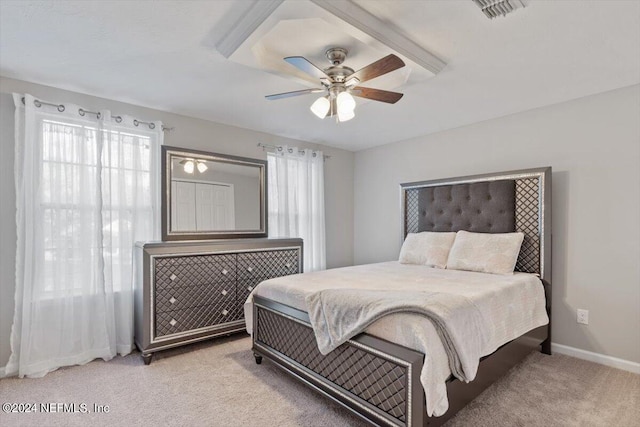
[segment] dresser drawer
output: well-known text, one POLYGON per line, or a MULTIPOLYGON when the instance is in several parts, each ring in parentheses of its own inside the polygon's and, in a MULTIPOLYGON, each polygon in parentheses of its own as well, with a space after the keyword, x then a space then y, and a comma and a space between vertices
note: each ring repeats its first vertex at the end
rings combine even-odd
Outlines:
POLYGON ((194 286, 161 288, 156 290, 155 299, 156 312, 165 312, 206 305, 220 304, 224 306, 233 304, 233 301, 236 297, 236 282, 221 282, 217 283, 210 283, 194 286))
POLYGON ((267 278, 278 277, 298 273, 298 260, 299 250, 275 250, 273 251, 265 251, 241 253, 237 255, 237 276, 238 280, 257 278, 267 278))
POLYGON ((156 258, 154 266, 155 289, 161 289, 173 287, 204 285, 208 283, 223 281, 228 281, 232 282, 236 280, 236 254, 223 254, 217 255, 182 256, 156 258))
POLYGON ((229 322, 233 320, 235 303, 235 298, 230 298, 223 304, 219 304, 209 305, 165 312, 156 312, 156 323, 155 327, 156 337, 182 332, 229 322))

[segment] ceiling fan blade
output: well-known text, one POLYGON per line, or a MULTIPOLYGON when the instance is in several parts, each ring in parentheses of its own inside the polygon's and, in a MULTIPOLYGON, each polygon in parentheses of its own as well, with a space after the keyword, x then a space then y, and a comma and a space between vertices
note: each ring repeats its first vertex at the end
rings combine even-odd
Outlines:
POLYGON ((313 93, 325 92, 325 89, 321 88, 316 88, 312 89, 308 89, 288 92, 276 94, 265 96, 266 100, 275 100, 292 97, 313 93))
POLYGON ((400 58, 393 54, 391 54, 366 66, 347 77, 347 82, 353 78, 357 78, 359 84, 366 81, 388 73, 405 66, 405 63, 400 58))
POLYGON ((400 100, 404 95, 401 93, 370 88, 358 86, 351 91, 352 95, 382 102, 393 104, 400 100))
POLYGON ((300 70, 318 79, 329 79, 329 76, 322 70, 309 61, 305 58, 301 56, 293 56, 284 58, 285 61, 294 66, 300 70))

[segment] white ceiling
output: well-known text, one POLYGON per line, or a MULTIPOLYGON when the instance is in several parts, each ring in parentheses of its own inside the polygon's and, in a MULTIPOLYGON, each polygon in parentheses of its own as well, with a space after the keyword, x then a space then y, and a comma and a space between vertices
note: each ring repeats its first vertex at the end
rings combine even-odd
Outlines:
MULTIPOLYGON (((0 75, 10 77, 153 108, 355 151, 378 145, 432 133, 609 90, 640 83, 640 1, 595 0, 527 1, 528 7, 503 18, 488 20, 471 0, 450 1, 353 0, 355 2, 448 64, 436 77, 407 82, 395 89, 406 94, 396 105, 358 101, 355 119, 345 123, 317 119, 307 108, 315 99, 313 95, 274 101, 264 100, 264 95, 307 88, 298 81, 226 59, 215 50, 215 43, 229 27, 228 18, 237 1, 57 1, 1 0, 0 5, 0 75)), ((318 58, 317 43, 309 43, 315 51, 299 51, 304 34, 290 34, 296 51, 288 52, 286 44, 281 47, 287 54, 318 58)), ((370 86, 389 90, 382 80, 371 82, 370 86)))

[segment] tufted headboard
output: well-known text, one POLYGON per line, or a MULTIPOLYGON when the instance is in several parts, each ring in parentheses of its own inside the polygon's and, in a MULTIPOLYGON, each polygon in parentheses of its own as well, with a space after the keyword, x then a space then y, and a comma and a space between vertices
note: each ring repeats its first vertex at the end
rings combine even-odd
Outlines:
POLYGON ((497 233, 519 231, 523 232, 525 236, 516 266, 516 271, 536 273, 549 285, 551 281, 551 167, 541 168, 409 183, 401 184, 402 214, 402 239, 410 232, 433 231, 453 231, 464 230, 476 232, 490 232, 497 233))

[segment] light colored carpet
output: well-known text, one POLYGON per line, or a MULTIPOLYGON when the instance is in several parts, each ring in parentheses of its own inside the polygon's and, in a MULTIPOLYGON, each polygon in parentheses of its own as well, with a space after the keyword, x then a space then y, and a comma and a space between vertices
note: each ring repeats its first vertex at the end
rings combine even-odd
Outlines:
MULTIPOLYGON (((94 404, 109 405, 109 413, 54 413, 0 414, 0 425, 8 426, 216 426, 364 426, 360 420, 326 398, 308 389, 265 360, 262 365, 255 365, 248 337, 240 335, 158 353, 150 366, 144 366, 138 353, 108 362, 95 361, 83 366, 70 367, 53 372, 40 379, 4 379, 0 381, 0 402, 61 403, 86 403, 90 411, 94 404)), ((449 422, 447 426, 640 426, 640 376, 561 355, 547 356, 533 352, 524 362, 495 384, 449 422)))

